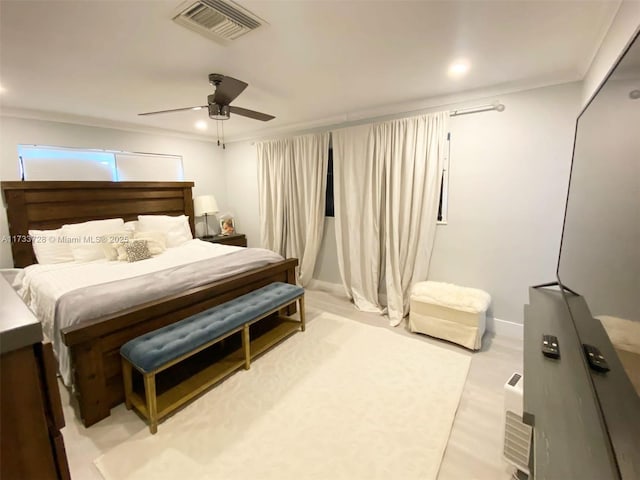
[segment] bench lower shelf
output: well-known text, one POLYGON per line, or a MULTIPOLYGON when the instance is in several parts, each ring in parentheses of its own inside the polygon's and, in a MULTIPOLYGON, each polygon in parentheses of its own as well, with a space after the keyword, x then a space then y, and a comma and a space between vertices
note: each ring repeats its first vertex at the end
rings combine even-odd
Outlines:
MULTIPOLYGON (((245 356, 241 346, 230 351, 210 365, 205 367, 179 383, 157 394, 157 415, 159 420, 174 412, 180 407, 245 366, 245 356)), ((253 359, 300 329, 301 323, 283 316, 279 316, 273 322, 274 326, 250 340, 250 358, 253 359)), ((143 394, 133 391, 131 397, 131 403, 144 417, 149 418, 145 398, 143 394)))

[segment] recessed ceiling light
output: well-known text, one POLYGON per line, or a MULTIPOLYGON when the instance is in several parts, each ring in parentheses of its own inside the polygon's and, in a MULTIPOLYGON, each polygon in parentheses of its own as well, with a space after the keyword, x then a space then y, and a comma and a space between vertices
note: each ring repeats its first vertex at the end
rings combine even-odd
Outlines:
POLYGON ((195 127, 200 130, 206 130, 207 128, 207 122, 203 120, 201 120, 195 123, 195 127))
POLYGON ((448 73, 450 77, 457 78, 464 76, 469 71, 470 67, 469 61, 463 60, 457 60, 449 66, 448 73))

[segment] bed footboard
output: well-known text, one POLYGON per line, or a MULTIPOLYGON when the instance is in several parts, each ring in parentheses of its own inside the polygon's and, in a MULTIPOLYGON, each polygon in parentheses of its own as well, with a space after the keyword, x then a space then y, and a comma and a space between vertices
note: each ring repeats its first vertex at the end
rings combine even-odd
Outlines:
MULTIPOLYGON (((70 350, 79 413, 86 428, 111 415, 110 409, 124 401, 124 395, 121 371, 119 349, 126 342, 140 335, 178 321, 192 315, 276 281, 295 284, 295 268, 298 263, 297 259, 287 259, 277 263, 240 274, 155 301, 146 303, 115 314, 63 329, 61 333, 64 342, 70 350)), ((295 304, 286 311, 288 315, 295 313, 295 304)))

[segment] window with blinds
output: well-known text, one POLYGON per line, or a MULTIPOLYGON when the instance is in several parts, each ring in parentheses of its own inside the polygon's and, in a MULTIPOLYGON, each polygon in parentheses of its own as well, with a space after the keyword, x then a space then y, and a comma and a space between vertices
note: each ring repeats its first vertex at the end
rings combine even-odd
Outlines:
POLYGON ((118 151, 81 149, 35 145, 18 145, 18 157, 21 179, 34 181, 38 180, 45 181, 77 180, 84 181, 180 181, 184 180, 182 156, 170 155, 126 152, 118 151))

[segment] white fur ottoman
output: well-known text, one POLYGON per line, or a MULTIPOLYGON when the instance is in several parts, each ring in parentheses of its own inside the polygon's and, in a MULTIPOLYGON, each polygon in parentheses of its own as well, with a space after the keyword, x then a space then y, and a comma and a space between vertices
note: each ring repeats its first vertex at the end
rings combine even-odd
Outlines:
POLYGON ((491 299, 487 292, 477 289, 462 287, 451 284, 429 281, 415 283, 411 289, 409 324, 410 330, 454 342, 470 349, 477 350, 481 348, 481 341, 486 327, 486 312, 489 306, 491 299))

